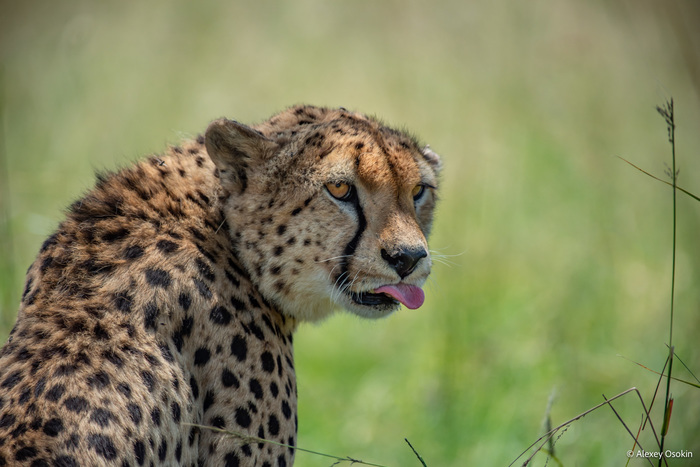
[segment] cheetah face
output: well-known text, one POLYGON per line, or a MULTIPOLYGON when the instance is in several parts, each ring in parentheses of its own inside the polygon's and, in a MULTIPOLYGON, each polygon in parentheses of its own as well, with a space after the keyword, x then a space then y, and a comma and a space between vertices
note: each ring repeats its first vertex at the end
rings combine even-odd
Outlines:
POLYGON ((287 314, 302 320, 319 320, 339 307, 364 317, 376 318, 386 316, 403 305, 414 310, 424 302, 422 287, 430 273, 431 260, 426 239, 431 227, 438 183, 439 157, 426 147, 422 149, 408 135, 385 127, 373 119, 345 111, 303 107, 290 109, 254 129, 232 121, 220 120, 210 124, 206 137, 207 151, 219 169, 222 186, 230 193, 226 206, 227 219, 239 254, 264 296, 287 314))

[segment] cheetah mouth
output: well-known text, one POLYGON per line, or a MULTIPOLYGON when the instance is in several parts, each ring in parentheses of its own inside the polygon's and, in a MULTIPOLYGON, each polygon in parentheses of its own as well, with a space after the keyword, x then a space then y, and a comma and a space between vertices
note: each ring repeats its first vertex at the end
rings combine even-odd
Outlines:
POLYGON ((424 303, 424 295, 423 290, 419 287, 411 285, 399 283, 394 285, 385 285, 377 288, 370 292, 351 292, 350 296, 353 301, 359 305, 377 307, 393 307, 400 303, 410 309, 417 309, 424 303))

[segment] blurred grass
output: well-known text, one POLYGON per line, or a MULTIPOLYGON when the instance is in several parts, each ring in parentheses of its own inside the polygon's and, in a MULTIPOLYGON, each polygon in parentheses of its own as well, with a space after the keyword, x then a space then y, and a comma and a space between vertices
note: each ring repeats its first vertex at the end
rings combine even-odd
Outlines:
MULTIPOLYGON (((657 377, 616 356, 620 354, 659 370, 667 355, 672 192, 614 157, 620 155, 660 176, 669 160, 664 123, 653 109, 670 95, 675 98, 680 186, 700 192, 700 101, 688 52, 698 52, 698 8, 687 3, 642 1, 434 2, 279 2, 93 2, 4 2, 0 23, 2 105, 0 219, 0 342, 14 323, 24 273, 45 237, 58 225, 62 209, 92 184, 94 169, 118 167, 204 129, 208 121, 223 115, 247 122, 259 121, 286 106, 300 102, 353 108, 414 130, 444 157, 446 169, 432 247, 451 264, 436 264, 425 307, 372 323, 341 314, 318 326, 303 326, 296 337, 301 447, 389 465, 419 465, 403 438, 407 437, 430 466, 507 465, 540 434, 548 397, 557 388, 551 416, 555 425, 634 385, 650 398, 657 377)), ((700 284, 700 205, 680 195, 675 350, 694 371, 699 371, 700 284)), ((631 442, 612 412, 603 408, 573 425, 554 447, 565 465, 623 465, 631 442)), ((700 399, 697 390, 673 383, 675 406, 667 448, 700 451, 700 399)), ((631 397, 615 405, 631 425, 639 422, 638 406, 631 397)), ((299 453, 297 465, 327 465, 327 460, 299 453)))

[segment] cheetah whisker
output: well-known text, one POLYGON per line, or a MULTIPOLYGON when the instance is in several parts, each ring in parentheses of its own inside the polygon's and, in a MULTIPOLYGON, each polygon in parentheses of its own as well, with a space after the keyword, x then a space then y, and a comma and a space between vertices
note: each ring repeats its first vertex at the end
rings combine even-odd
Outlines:
POLYGON ((354 255, 341 255, 337 256, 331 257, 327 259, 321 260, 316 261, 316 263, 320 263, 327 262, 338 259, 341 259, 350 258, 354 255))

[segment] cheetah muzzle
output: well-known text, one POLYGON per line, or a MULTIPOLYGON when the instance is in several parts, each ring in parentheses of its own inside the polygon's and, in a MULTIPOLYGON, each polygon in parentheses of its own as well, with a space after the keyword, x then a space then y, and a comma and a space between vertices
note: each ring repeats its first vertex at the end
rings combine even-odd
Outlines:
POLYGON ((46 240, 28 272, 17 321, 0 355, 0 465, 165 465, 288 466, 293 463, 297 429, 293 334, 299 322, 321 320, 340 308, 370 319, 384 317, 403 305, 413 310, 424 304, 423 286, 431 270, 431 259, 427 243, 437 196, 440 156, 412 137, 361 114, 341 110, 297 105, 253 127, 222 118, 210 124, 205 134, 118 172, 98 175, 97 186, 72 205, 56 232, 46 240), (200 426, 229 430, 289 446, 252 442, 200 426))

